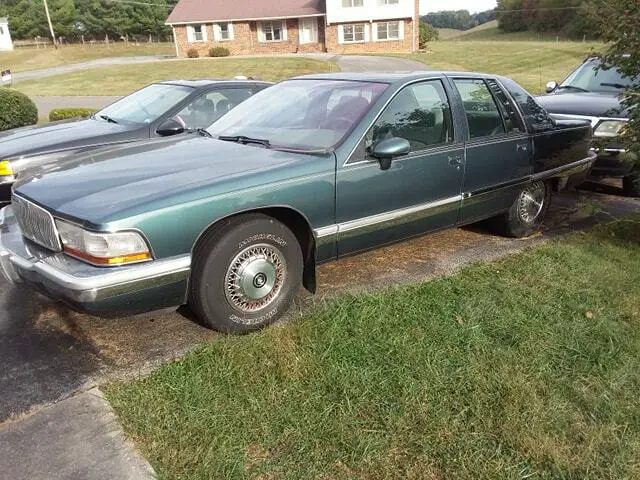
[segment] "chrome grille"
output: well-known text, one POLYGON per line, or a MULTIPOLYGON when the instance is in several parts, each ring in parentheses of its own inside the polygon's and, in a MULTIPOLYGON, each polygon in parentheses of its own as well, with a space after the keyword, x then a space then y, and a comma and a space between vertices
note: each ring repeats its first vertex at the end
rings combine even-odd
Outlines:
POLYGON ((49 212, 35 204, 17 195, 12 195, 12 204, 14 213, 24 237, 42 246, 55 251, 61 251, 62 249, 58 233, 52 216, 49 212))

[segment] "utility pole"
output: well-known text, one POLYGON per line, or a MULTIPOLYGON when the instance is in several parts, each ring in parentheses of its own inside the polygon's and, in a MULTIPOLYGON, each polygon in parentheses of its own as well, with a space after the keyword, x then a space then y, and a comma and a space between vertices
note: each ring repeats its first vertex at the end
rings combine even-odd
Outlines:
POLYGON ((55 35, 53 27, 51 20, 47 2, 47 0, 43 0, 46 14, 50 31, 52 37, 54 48, 58 49, 57 48, 57 44, 55 35))

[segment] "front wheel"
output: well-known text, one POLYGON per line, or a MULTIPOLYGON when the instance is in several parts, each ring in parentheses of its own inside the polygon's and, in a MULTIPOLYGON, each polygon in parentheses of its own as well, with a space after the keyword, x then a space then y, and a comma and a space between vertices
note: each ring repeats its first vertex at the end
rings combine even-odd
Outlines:
POLYGON ((524 187, 508 211, 494 219, 494 224, 501 233, 507 236, 518 238, 529 236, 539 230, 550 203, 551 188, 548 184, 542 181, 536 181, 524 187))
POLYGON ((198 244, 194 256, 189 295, 189 306, 206 326, 227 333, 241 334, 257 330, 277 320, 287 311, 301 284, 303 267, 302 251, 296 237, 289 228, 272 218, 261 214, 249 214, 232 218, 205 235, 198 244))
POLYGON ((623 187, 625 195, 636 197, 640 197, 640 170, 634 170, 631 174, 623 178, 623 187))

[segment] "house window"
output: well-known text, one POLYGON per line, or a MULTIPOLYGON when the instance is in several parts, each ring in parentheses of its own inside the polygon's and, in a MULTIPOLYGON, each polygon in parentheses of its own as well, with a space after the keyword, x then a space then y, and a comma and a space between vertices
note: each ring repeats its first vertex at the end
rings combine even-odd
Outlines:
POLYGON ((363 5, 363 0, 342 0, 342 4, 343 8, 360 7, 364 6, 363 5))
POLYGON ((216 41, 226 41, 233 40, 234 37, 233 32, 233 23, 220 23, 214 25, 214 35, 216 41))
POLYGON ((207 41, 206 29, 206 25, 198 24, 200 25, 193 25, 187 26, 187 37, 189 43, 199 43, 207 41))
POLYGON ((343 30, 343 43, 350 43, 365 42, 365 30, 366 26, 363 24, 357 24, 355 25, 346 25, 342 26, 343 30))
POLYGON ((285 23, 281 21, 274 21, 272 22, 261 22, 259 25, 259 40, 262 42, 277 42, 281 41, 286 40, 286 30, 285 23))
POLYGON ((399 0, 377 0, 377 4, 378 6, 393 5, 397 5, 399 4, 399 0))
POLYGON ((385 22, 383 23, 376 23, 376 36, 377 40, 400 40, 400 22, 385 22))

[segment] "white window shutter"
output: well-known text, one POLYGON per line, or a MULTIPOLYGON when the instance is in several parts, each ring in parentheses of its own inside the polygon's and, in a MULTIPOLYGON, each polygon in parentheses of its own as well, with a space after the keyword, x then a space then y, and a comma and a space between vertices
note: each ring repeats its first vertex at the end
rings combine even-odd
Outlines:
MULTIPOLYGON (((378 39, 378 34, 377 23, 373 23, 372 25, 371 23, 372 35, 372 41, 376 42, 378 39)), ((365 40, 366 38, 366 32, 365 34, 365 40)))
POLYGON ((282 37, 283 41, 287 41, 288 37, 287 21, 283 19, 282 24, 282 37))
POLYGON ((258 41, 260 42, 264 42, 265 40, 264 32, 263 31, 261 22, 257 22, 257 33, 258 41))
POLYGON ((369 42, 370 40, 370 25, 368 24, 364 24, 364 38, 365 42, 369 42))
POLYGON ((398 29, 399 33, 399 39, 402 40, 404 39, 404 21, 399 21, 399 25, 398 29))
POLYGON ((200 27, 202 27, 202 40, 203 42, 207 42, 207 27, 209 27, 205 24, 204 24, 200 27))
POLYGON ((229 40, 234 40, 234 36, 233 23, 229 22, 228 25, 229 36, 229 40))
POLYGON ((343 42, 344 44, 344 29, 343 25, 339 25, 338 28, 338 43, 342 44, 343 42))
POLYGON ((193 26, 189 25, 187 27, 187 39, 188 43, 193 43, 194 41, 194 31, 193 26))
POLYGON ((220 26, 217 24, 213 24, 213 37, 214 41, 220 41, 221 39, 221 35, 220 26))

